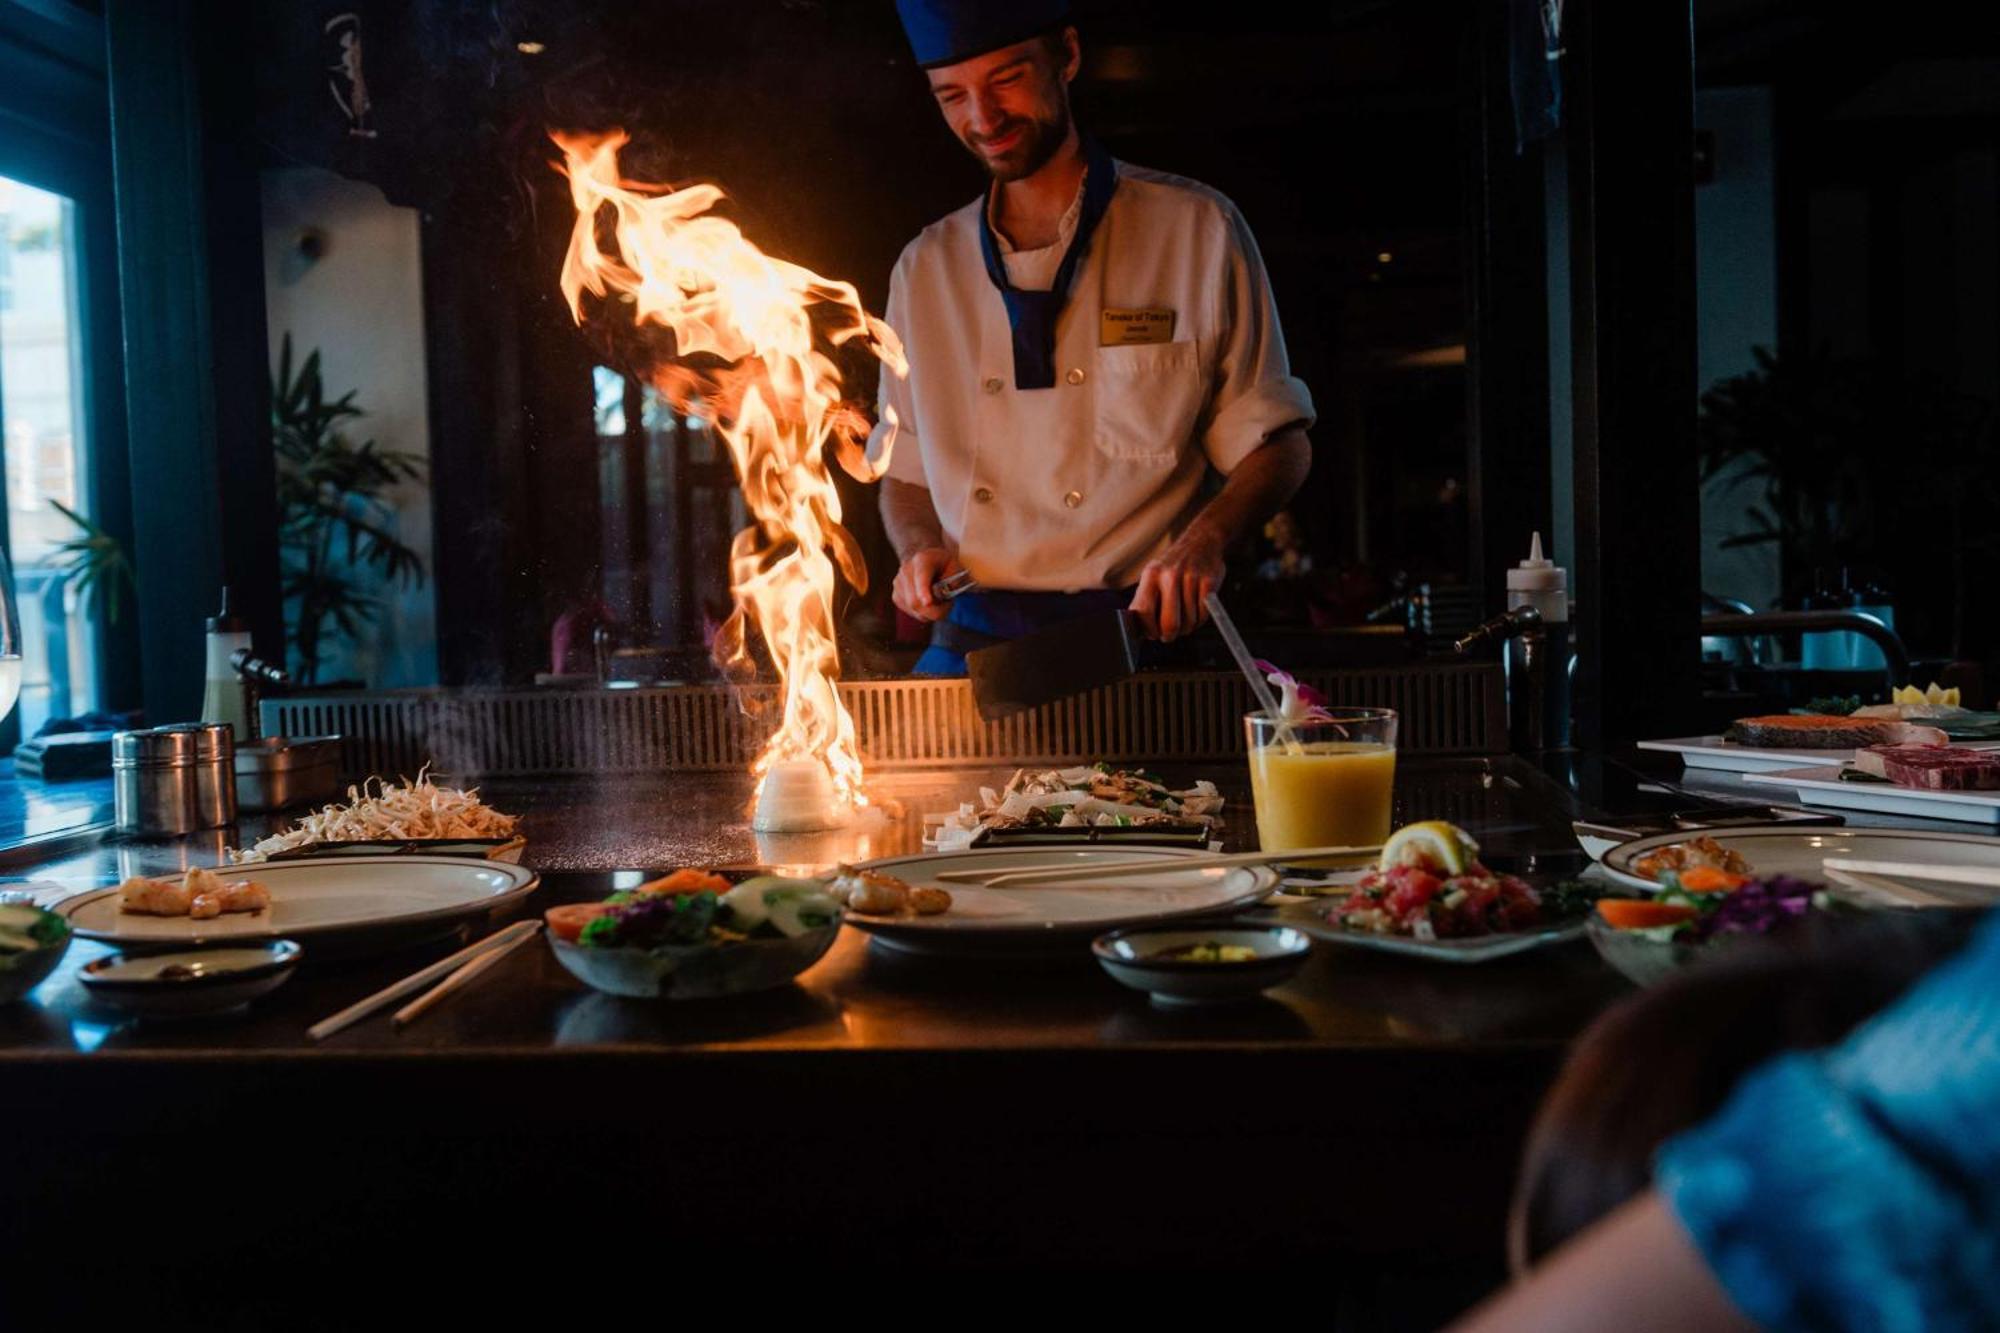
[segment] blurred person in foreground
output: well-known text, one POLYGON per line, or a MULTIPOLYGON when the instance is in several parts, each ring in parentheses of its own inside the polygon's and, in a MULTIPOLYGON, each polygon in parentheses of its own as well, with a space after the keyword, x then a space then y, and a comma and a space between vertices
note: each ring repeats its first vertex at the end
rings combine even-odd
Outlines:
POLYGON ((1679 1329, 1944 1330, 2000 1328, 2000 912, 1980 920, 1953 913, 1912 922, 1880 921, 1795 957, 1748 958, 1681 978, 1611 1012, 1585 1035, 1544 1105, 1530 1139, 1508 1239, 1516 1270, 1537 1265, 1459 1325, 1464 1330, 1679 1329))

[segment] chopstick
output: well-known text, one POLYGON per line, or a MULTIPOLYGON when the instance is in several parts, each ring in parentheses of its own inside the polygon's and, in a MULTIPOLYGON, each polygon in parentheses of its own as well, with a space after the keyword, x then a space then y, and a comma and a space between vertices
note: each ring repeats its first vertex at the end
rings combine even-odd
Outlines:
POLYGON ((478 956, 526 938, 540 929, 540 921, 524 921, 516 923, 418 971, 308 1028, 308 1036, 315 1041, 323 1040, 452 971, 478 956))
POLYGON ((969 883, 987 887, 1022 887, 1075 882, 1139 874, 1253 866, 1345 856, 1373 855, 1381 850, 1380 844, 1193 856, 1182 858, 1154 858, 1103 864, 1058 867, 1015 865, 942 871, 931 878, 952 883, 969 883))
POLYGON ((522 934, 508 942, 494 947, 475 957, 447 976, 428 992, 396 1012, 391 1021, 397 1028, 408 1024, 455 991, 462 988, 532 938, 539 932, 539 923, 533 923, 537 929, 522 934))
POLYGON ((1935 882, 1967 885, 2000 889, 2000 867, 1952 866, 1913 862, 1885 861, 1848 858, 1826 858, 1823 862, 1824 869, 1891 878, 1906 876, 1935 882))

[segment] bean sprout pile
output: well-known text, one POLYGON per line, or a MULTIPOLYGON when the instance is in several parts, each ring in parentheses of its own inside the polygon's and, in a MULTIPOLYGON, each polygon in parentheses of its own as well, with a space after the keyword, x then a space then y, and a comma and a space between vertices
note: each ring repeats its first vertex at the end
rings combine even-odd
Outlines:
POLYGON ((429 779, 427 767, 411 782, 391 785, 377 775, 349 789, 347 805, 330 805, 301 817, 290 830, 264 839, 232 857, 237 862, 254 862, 311 844, 360 841, 508 838, 514 834, 518 817, 497 813, 481 802, 476 789, 464 790, 439 786, 429 779))

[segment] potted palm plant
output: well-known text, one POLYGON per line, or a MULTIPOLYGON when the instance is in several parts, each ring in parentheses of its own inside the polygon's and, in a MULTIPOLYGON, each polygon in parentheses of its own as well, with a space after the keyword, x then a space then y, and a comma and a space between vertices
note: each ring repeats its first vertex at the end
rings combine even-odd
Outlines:
POLYGON ((420 455, 381 447, 373 438, 357 443, 343 429, 364 414, 351 390, 333 401, 326 397, 317 349, 294 369, 291 338, 286 334, 271 388, 273 446, 276 452, 283 592, 289 612, 287 630, 297 680, 305 684, 316 683, 332 635, 354 639, 380 611, 376 585, 420 587, 426 575, 422 556, 398 538, 390 491, 401 483, 424 479, 426 462, 420 455))

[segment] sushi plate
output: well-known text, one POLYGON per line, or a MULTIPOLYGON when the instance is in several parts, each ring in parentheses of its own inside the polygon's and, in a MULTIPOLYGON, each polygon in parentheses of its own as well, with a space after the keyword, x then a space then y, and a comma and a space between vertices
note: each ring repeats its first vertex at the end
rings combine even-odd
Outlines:
POLYGON ((1842 780, 1840 766, 1816 766, 1743 774, 1744 781, 1792 788, 1802 803, 1811 806, 2000 826, 2000 791, 1942 791, 1905 787, 1889 783, 1842 780))

